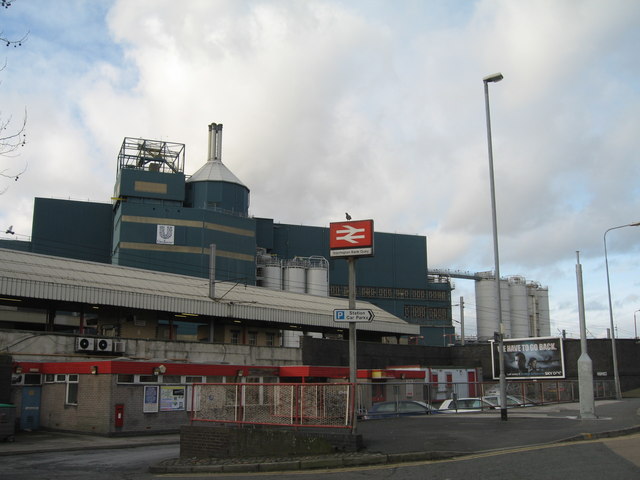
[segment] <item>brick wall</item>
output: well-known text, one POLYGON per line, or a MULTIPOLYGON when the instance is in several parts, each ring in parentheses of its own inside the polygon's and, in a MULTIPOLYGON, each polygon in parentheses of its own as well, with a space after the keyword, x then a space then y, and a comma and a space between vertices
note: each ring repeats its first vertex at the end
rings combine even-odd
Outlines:
POLYGON ((189 422, 190 413, 185 410, 179 411, 161 411, 153 413, 143 413, 144 393, 144 386, 139 384, 135 385, 115 385, 115 375, 113 380, 112 415, 115 416, 115 404, 124 404, 124 420, 123 427, 115 427, 113 418, 111 422, 111 432, 116 434, 177 432, 181 426, 189 422))
POLYGON ((46 429, 70 431, 108 435, 177 432, 181 426, 189 422, 189 412, 184 410, 152 413, 143 413, 143 404, 144 386, 139 384, 135 385, 116 384, 116 375, 79 375, 78 394, 78 405, 66 405, 66 383, 45 383, 42 387, 41 416, 41 427, 46 429), (115 408, 116 404, 124 404, 123 427, 115 427, 115 408))
POLYGON ((362 435, 354 435, 348 430, 333 431, 301 430, 256 426, 198 425, 183 425, 180 430, 180 457, 185 458, 217 458, 249 456, 284 456, 329 454, 340 451, 345 452, 355 452, 362 448, 362 435))
MULTIPOLYGON (((489 344, 469 344, 464 346, 442 347, 411 345, 381 344, 366 342, 357 342, 358 369, 374 369, 397 365, 420 365, 428 367, 481 367, 484 378, 479 380, 492 381, 491 349, 489 344)), ((304 365, 348 366, 348 341, 301 337, 302 358, 304 365)), ((625 391, 640 387, 640 364, 637 360, 640 356, 640 344, 633 339, 617 339, 618 366, 622 390, 625 391)), ((613 379, 611 339, 588 339, 588 353, 593 363, 594 379, 613 379)), ((579 339, 565 339, 563 343, 566 379, 577 379, 577 361, 581 353, 579 339)))

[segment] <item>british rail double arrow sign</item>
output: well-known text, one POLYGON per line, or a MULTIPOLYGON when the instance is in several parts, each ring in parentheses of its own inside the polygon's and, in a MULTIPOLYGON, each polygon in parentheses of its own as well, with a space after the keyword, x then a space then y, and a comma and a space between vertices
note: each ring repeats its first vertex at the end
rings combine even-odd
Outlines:
POLYGON ((358 221, 335 222, 330 224, 330 257, 348 257, 373 256, 373 243, 374 239, 373 220, 360 220, 358 221))

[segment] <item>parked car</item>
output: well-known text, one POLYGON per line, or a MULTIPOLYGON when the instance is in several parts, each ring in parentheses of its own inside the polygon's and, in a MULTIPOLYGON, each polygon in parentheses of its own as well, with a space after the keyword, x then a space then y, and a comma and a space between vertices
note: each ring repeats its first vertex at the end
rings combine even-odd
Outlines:
POLYGON ((440 413, 439 411, 426 403, 421 401, 415 401, 403 400, 401 401, 390 401, 373 404, 371 408, 362 416, 363 420, 367 420, 392 417, 420 415, 436 413, 440 413))
MULTIPOLYGON (((506 395, 507 404, 506 408, 521 407, 529 406, 533 406, 536 404, 534 402, 528 399, 511 395, 506 395)), ((490 403, 496 407, 500 407, 500 395, 491 395, 482 397, 482 399, 490 403)))
POLYGON ((481 398, 458 398, 456 399, 445 399, 438 409, 443 413, 454 413, 477 412, 484 410, 494 410, 496 406, 481 398))

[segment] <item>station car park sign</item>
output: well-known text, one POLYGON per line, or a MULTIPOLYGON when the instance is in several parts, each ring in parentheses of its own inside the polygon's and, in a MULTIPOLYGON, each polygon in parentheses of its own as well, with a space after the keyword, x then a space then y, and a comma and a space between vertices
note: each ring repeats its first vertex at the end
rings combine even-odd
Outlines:
POLYGON ((330 223, 330 255, 332 258, 341 257, 354 257, 373 256, 374 252, 374 237, 373 220, 360 220, 354 221, 335 222, 330 223))
POLYGON ((356 323, 361 322, 365 323, 366 322, 371 323, 375 316, 372 310, 366 309, 334 309, 334 322, 356 323))

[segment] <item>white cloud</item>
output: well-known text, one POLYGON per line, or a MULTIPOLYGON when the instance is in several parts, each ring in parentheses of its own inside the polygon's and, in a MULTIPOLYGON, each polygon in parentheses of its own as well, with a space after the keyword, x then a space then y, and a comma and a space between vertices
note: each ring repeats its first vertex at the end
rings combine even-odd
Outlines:
MULTIPOLYGON (((490 86, 502 270, 505 275, 519 274, 549 286, 554 320, 560 325, 575 318, 574 254, 579 249, 594 281, 585 281, 591 305, 603 303, 602 238, 605 229, 638 220, 638 102, 636 49, 640 3, 625 1, 529 1, 485 0, 460 4, 447 2, 227 1, 115 1, 99 8, 85 2, 69 2, 62 17, 47 14, 52 7, 42 0, 11 7, 18 26, 32 24, 30 44, 7 71, 0 92, 12 99, 1 111, 29 108, 29 143, 19 159, 29 164, 29 171, 0 199, 15 208, 0 210, 0 221, 30 232, 30 206, 35 195, 110 200, 118 150, 125 135, 186 143, 186 173, 192 173, 206 161, 208 123, 224 123, 223 161, 251 190, 251 213, 282 222, 327 225, 348 211, 357 218, 374 218, 378 230, 428 235, 429 265, 476 271, 493 269, 486 137, 482 77, 501 70, 505 81, 490 86)), ((636 263, 638 231, 628 229, 611 237, 616 253, 636 263)), ((634 308, 636 281, 631 271, 616 274, 627 280, 616 286, 621 313, 634 308)), ((599 324, 606 324, 608 311, 592 310, 599 324)), ((453 296, 474 290, 461 280, 453 296)))

